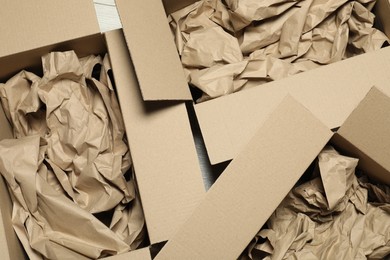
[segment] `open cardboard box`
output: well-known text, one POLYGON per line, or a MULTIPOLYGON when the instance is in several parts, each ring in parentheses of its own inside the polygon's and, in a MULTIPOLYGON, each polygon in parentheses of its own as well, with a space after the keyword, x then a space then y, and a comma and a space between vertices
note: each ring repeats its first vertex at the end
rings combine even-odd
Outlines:
MULTIPOLYGON (((390 47, 375 52, 362 55, 273 82, 195 105, 195 110, 211 164, 216 164, 233 159, 255 133, 257 129, 288 93, 304 105, 330 129, 340 126, 373 85, 390 95, 390 77, 388 71, 390 67, 390 47)), ((184 76, 181 64, 166 17, 171 13, 197 1, 195 0, 154 0, 136 1, 116 0, 119 13, 123 26, 125 37, 131 53, 144 100, 170 100, 191 99, 184 76)), ((378 0, 374 11, 377 17, 377 21, 381 26, 386 34, 390 37, 390 0, 378 0)))
MULTIPOLYGON (((0 12, 0 31, 4 37, 0 44, 0 80, 3 82, 21 69, 27 69, 37 73, 41 55, 51 51, 74 50, 80 56, 109 52, 118 96, 124 120, 151 244, 171 239, 160 256, 185 253, 192 254, 192 258, 203 249, 212 248, 206 253, 225 253, 231 256, 241 250, 248 237, 252 238, 257 231, 258 223, 248 219, 248 223, 241 221, 241 214, 246 214, 239 206, 252 208, 257 205, 256 210, 261 211, 265 221, 299 176, 333 134, 328 129, 294 101, 288 100, 277 111, 293 108, 295 116, 285 122, 280 122, 275 114, 264 125, 246 150, 229 167, 227 172, 243 171, 250 178, 261 164, 274 172, 281 166, 280 175, 290 166, 294 166, 291 178, 282 185, 276 175, 268 179, 266 174, 260 181, 269 184, 265 187, 275 199, 262 201, 255 197, 249 198, 245 204, 241 202, 254 192, 255 185, 235 174, 224 174, 192 216, 188 218, 204 196, 204 190, 185 105, 180 101, 157 102, 143 102, 155 100, 190 100, 191 96, 181 70, 181 66, 167 23, 161 0, 129 1, 118 1, 118 9, 122 16, 127 45, 120 30, 100 34, 92 1, 63 1, 43 0, 39 4, 16 0, 11 1, 0 1, 2 8, 0 12), (305 151, 299 164, 293 159, 284 166, 273 163, 282 155, 291 158, 298 151, 305 151), (271 148, 283 153, 276 154, 271 150, 265 150, 262 145, 268 140, 262 134, 282 136, 271 148), (224 209, 235 203, 234 215, 224 215, 230 212, 217 211, 213 208, 219 203, 224 209), (213 236, 227 233, 234 234, 234 240, 214 241, 213 236), (286 131, 282 126, 296 127, 295 135, 285 137, 286 131), (235 220, 240 220, 239 230, 223 227, 235 220), (268 159, 264 161, 254 160, 263 154, 268 159), (209 239, 201 232, 211 229, 209 239), (248 184, 250 189, 244 193, 241 188, 248 184), (197 233, 201 239, 186 236, 197 233), (214 219, 213 226, 204 220, 214 219), (278 146, 284 143, 290 142, 291 146, 278 146), (180 232, 176 232, 187 220, 180 232), (240 193, 230 193, 231 189, 240 193), (215 221, 215 214, 220 217, 215 221), (124 12, 128 18, 123 19, 124 12)), ((229 135, 221 134, 223 139, 217 139, 217 149, 223 156, 213 162, 234 158, 241 146, 235 144, 234 149, 224 147, 226 141, 231 142, 233 135, 241 138, 240 143, 247 143, 256 131, 258 123, 264 121, 283 99, 288 91, 283 90, 282 94, 267 104, 268 109, 258 118, 247 116, 241 121, 234 115, 213 123, 211 129, 226 121, 237 120, 241 125, 246 120, 255 122, 237 132, 229 131, 229 135)), ((0 178, 0 250, 2 259, 22 259, 26 258, 12 228, 10 216, 12 206, 4 181, 0 178)), ((327 113, 328 117, 337 116, 336 125, 341 122, 353 105, 358 103, 372 84, 365 85, 378 76, 386 82, 382 66, 386 65, 385 56, 390 56, 387 49, 370 55, 362 55, 361 62, 370 61, 370 66, 362 65, 360 73, 349 75, 348 79, 358 78, 364 82, 352 81, 363 88, 362 93, 349 97, 348 108, 331 115, 327 113), (362 71, 376 72, 368 78, 362 71), (378 63, 375 56, 383 56, 378 63)), ((216 109, 205 112, 210 116, 200 116, 200 105, 195 105, 206 141, 207 130, 204 126, 202 118, 219 117, 226 106, 217 107, 217 100, 226 100, 226 105, 232 106, 230 99, 221 98, 204 104, 216 104, 216 109)), ((238 112, 250 102, 255 102, 256 98, 245 100, 254 93, 229 95, 238 112)), ((150 249, 146 248, 111 258, 118 259, 135 258, 150 259, 150 249)), ((10 126, 0 108, 0 139, 12 137, 10 126)), ((169 13, 195 1, 167 1, 164 6, 169 13)), ((326 106, 334 106, 333 98, 339 93, 328 94, 327 90, 323 89, 324 99, 330 102, 326 106)), ((330 70, 338 75, 333 82, 346 76, 336 68, 330 70)), ((305 79, 309 72, 293 78, 304 77, 297 82, 309 87, 305 79)), ((311 92, 304 96, 307 100, 312 100, 311 92)), ((338 63, 348 68, 348 61, 338 63)), ((309 110, 314 109, 309 106, 300 100, 309 110)), ((290 85, 288 79, 281 85, 290 85)), ((275 90, 271 89, 266 92, 272 94, 275 90)))
MULTIPOLYGON (((185 104, 181 102, 162 103, 156 102, 147 104, 142 99, 127 47, 121 29, 101 34, 92 0, 82 1, 75 0, 65 1, 44 0, 39 3, 19 0, 9 1, 2 0, 0 14, 0 30, 2 37, 0 44, 0 81, 4 82, 23 69, 41 74, 41 56, 52 51, 74 50, 80 58, 90 54, 110 54, 113 75, 124 121, 144 212, 149 239, 152 244, 168 240, 177 229, 188 217, 203 196, 205 192, 185 104)), ((1 176, 0 181, 0 259, 25 259, 26 257, 12 227, 11 220, 12 205, 6 184, 1 176)), ((0 105, 0 140, 13 137, 11 127, 6 118, 3 110, 0 105)), ((131 257, 150 258, 149 248, 114 257, 116 259, 131 257)))
POLYGON ((237 259, 242 252, 313 161, 326 144, 330 143, 343 154, 354 157, 359 159, 358 167, 372 179, 390 186, 390 98, 376 88, 372 89, 335 134, 306 108, 290 96, 285 97, 281 103, 258 130, 255 135, 245 147, 233 160, 225 171, 207 193, 205 197, 188 220, 158 254, 156 259, 237 259))

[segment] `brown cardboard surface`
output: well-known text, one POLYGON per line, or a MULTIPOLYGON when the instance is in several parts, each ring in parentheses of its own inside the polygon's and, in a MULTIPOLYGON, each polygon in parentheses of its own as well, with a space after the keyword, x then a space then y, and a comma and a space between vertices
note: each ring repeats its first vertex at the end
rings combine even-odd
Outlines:
POLYGON ((390 36, 390 18, 389 16, 390 4, 389 0, 377 0, 375 8, 375 12, 377 15, 377 20, 378 18, 380 22, 386 35, 390 36))
POLYGON ((367 93, 372 86, 376 86, 390 96, 390 75, 388 71, 390 67, 390 48, 385 48, 378 51, 361 55, 339 62, 273 82, 257 87, 196 105, 195 108, 203 136, 210 159, 213 164, 232 159, 253 136, 259 124, 263 123, 265 119, 280 100, 288 93, 300 102, 327 126, 331 129, 340 126, 367 93))
POLYGON ((108 257, 103 259, 112 260, 149 260, 153 259, 151 257, 150 251, 148 247, 140 249, 119 255, 108 257))
POLYGON ((249 91, 254 92, 248 89, 248 95, 244 96, 240 94, 246 92, 238 92, 239 96, 234 94, 223 97, 207 102, 202 103, 195 105, 195 109, 207 150, 211 164, 216 164, 234 158, 236 155, 254 134, 257 128, 267 119, 269 115, 280 103, 288 93, 285 88, 278 86, 271 87, 261 86, 261 94, 257 95, 250 95, 249 91))
POLYGON ((166 14, 169 14, 185 7, 199 0, 183 0, 179 1, 175 0, 162 0, 162 2, 163 2, 166 14))
POLYGON ((124 33, 135 68, 135 70, 144 100, 191 100, 191 96, 178 56, 167 21, 161 0, 128 1, 126 0, 116 0, 117 9, 121 19, 124 33))
POLYGON ((57 0, 44 0, 37 2, 33 1, 13 0, 0 0, 0 32, 1 36, 0 47, 0 57, 60 42, 100 32, 93 3, 93 1, 85 0, 86 1, 72 0, 65 1, 57 0))
POLYGON ((390 158, 390 139, 389 135, 390 131, 390 98, 376 88, 372 88, 365 98, 352 113, 338 131, 339 135, 352 144, 362 153, 369 156, 372 161, 360 159, 360 168, 368 172, 374 172, 370 168, 374 162, 375 163, 382 168, 378 169, 373 177, 382 182, 390 186, 390 162, 388 158, 390 158))
POLYGON ((306 109, 288 95, 259 130, 246 147, 238 154, 225 171, 211 188, 189 219, 169 241, 155 259, 236 259, 242 251, 266 221, 285 196, 332 136, 332 132, 317 119, 306 109))
POLYGON ((139 91, 138 84, 123 36, 122 32, 118 30, 106 33, 107 44, 110 54, 118 96, 122 111, 134 166, 147 226, 151 243, 161 242, 169 239, 189 216, 202 198, 205 192, 185 105, 184 103, 176 103, 144 102, 139 91))
POLYGON ((31 51, 27 51, 4 57, 0 57, 0 66, 2 69, 0 75, 0 82, 4 82, 13 76, 21 70, 26 69, 37 74, 42 75, 42 67, 36 65, 40 63, 41 57, 46 54, 55 50, 60 51, 74 50, 79 57, 84 57, 91 53, 102 54, 105 52, 105 43, 101 33, 97 33, 99 34, 89 35, 75 40, 71 40, 52 45, 47 46, 38 48, 31 51))

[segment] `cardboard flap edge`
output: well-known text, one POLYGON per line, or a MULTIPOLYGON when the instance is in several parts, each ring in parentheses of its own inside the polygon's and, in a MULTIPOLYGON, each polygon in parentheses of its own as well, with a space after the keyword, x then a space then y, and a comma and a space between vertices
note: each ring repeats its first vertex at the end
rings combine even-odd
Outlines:
POLYGON ((187 84, 181 64, 171 33, 161 0, 130 1, 122 0, 115 0, 125 37, 126 43, 130 53, 131 59, 134 65, 141 91, 142 96, 145 101, 182 100, 184 101, 192 99, 188 84, 187 84), (157 41, 150 41, 153 37, 157 41))
POLYGON ((76 38, 79 38, 93 34, 100 33, 100 31, 93 0, 85 0, 81 1, 77 0, 59 1, 61 0, 43 0, 38 2, 32 1, 14 0, 12 1, 2 1, 2 6, 0 10, 0 24, 5 26, 0 26, 0 33, 2 36, 0 43, 0 57, 8 56, 17 53, 27 51, 76 38))

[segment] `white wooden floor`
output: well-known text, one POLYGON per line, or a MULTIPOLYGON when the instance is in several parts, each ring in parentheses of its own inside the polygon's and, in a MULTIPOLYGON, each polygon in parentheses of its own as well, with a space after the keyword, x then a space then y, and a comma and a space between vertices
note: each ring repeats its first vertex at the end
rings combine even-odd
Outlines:
POLYGON ((115 4, 114 0, 94 0, 95 6, 96 11, 101 31, 103 32, 115 29, 121 28, 121 24, 115 4))

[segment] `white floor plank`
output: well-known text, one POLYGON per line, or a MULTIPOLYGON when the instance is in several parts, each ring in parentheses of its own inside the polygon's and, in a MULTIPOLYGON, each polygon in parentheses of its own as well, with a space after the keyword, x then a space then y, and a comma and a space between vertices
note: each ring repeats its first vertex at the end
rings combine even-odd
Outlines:
POLYGON ((102 32, 120 28, 122 27, 117 10, 115 4, 114 0, 94 0, 95 4, 95 8, 97 15, 100 28, 102 32))

